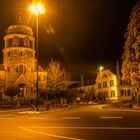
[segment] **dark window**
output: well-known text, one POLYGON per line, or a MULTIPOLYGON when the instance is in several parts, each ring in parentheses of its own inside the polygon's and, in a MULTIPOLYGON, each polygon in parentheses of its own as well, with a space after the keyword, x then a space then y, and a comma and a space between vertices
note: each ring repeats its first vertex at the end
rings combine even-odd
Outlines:
POLYGON ((8 67, 7 71, 10 72, 10 67, 8 67))
POLYGON ((129 97, 130 95, 130 90, 127 90, 127 93, 129 97))
POLYGON ((23 38, 19 38, 19 46, 24 46, 24 39, 23 38))
POLYGON ((126 96, 126 90, 121 90, 121 96, 126 96))
POLYGON ((107 82, 103 82, 103 87, 106 88, 107 86, 107 82))
POLYGON ((25 66, 21 65, 18 65, 16 69, 17 73, 21 73, 19 74, 24 73, 26 72, 26 70, 25 66))
POLYGON ((23 55, 22 51, 21 54, 20 52, 21 56, 23 55))
POLYGON ((25 38, 24 39, 24 45, 25 47, 29 47, 29 38, 27 37, 25 38))
POLYGON ((29 42, 29 47, 32 48, 33 48, 33 44, 31 40, 29 42))
POLYGON ((33 87, 31 87, 31 94, 33 91, 33 87))
POLYGON ((124 96, 123 90, 121 90, 121 96, 124 96))
POLYGON ((8 58, 10 56, 10 52, 8 52, 8 58))
POLYGON ((8 41, 8 46, 11 47, 12 47, 13 39, 11 37, 8 41))

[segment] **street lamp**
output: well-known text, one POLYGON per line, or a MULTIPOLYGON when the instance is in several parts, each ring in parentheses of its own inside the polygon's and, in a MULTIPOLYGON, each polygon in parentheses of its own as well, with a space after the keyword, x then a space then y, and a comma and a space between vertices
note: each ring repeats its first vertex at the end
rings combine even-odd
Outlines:
POLYGON ((38 90, 38 29, 39 25, 38 27, 39 21, 39 14, 43 14, 45 11, 44 7, 40 4, 42 3, 36 3, 38 4, 31 5, 29 8, 30 11, 36 15, 36 97, 38 98, 39 97, 38 90))
POLYGON ((100 66, 99 69, 100 72, 104 69, 103 66, 100 66))

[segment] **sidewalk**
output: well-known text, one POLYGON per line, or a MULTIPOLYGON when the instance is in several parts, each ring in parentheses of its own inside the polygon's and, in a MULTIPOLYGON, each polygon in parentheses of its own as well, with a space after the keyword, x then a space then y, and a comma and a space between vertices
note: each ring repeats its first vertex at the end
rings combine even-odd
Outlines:
POLYGON ((50 112, 59 111, 69 109, 74 107, 74 105, 69 105, 68 107, 58 108, 51 108, 48 110, 44 107, 39 107, 39 111, 33 110, 29 107, 27 108, 16 108, 4 109, 0 109, 0 112, 18 112, 18 114, 37 114, 41 113, 50 112))
POLYGON ((134 107, 130 108, 126 107, 116 107, 112 105, 107 105, 103 107, 103 109, 115 111, 120 111, 133 112, 140 112, 140 107, 134 107))

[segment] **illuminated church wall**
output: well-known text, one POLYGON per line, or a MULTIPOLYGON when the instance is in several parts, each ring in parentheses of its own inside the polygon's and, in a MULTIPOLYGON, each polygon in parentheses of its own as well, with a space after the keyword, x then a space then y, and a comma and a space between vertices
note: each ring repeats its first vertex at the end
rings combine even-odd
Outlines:
MULTIPOLYGON (((4 40, 3 58, 3 64, 5 72, 5 89, 7 89, 9 87, 15 87, 19 88, 21 93, 20 93, 22 97, 35 97, 35 91, 36 83, 35 85, 36 77, 36 68, 35 49, 35 39, 33 35, 33 32, 31 28, 27 26, 19 24, 20 25, 13 25, 9 27, 8 28, 5 33, 4 40)), ((46 73, 40 65, 41 68, 39 70, 41 70, 41 72, 39 71, 39 77, 42 77, 43 74, 43 80, 40 80, 39 83, 39 88, 41 88, 45 89, 46 85, 46 73), (40 85, 44 84, 43 85, 43 86, 40 85)))

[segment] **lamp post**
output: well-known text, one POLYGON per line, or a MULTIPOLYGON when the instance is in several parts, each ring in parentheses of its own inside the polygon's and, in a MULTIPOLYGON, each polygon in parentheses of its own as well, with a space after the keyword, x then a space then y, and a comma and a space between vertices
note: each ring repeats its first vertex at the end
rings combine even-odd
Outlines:
MULTIPOLYGON (((100 78, 101 86, 101 96, 100 94, 102 101, 103 99, 103 88, 102 77, 100 77, 101 79, 100 78)), ((101 75, 103 68, 104 70, 103 66, 100 66, 99 69, 99 74, 101 75)))
POLYGON ((39 23, 39 14, 43 14, 45 11, 45 10, 41 4, 42 3, 36 3, 38 4, 31 5, 29 8, 30 11, 36 15, 36 98, 40 97, 39 96, 38 91, 38 44, 39 46, 38 39, 38 31, 39 25, 38 27, 39 23))

